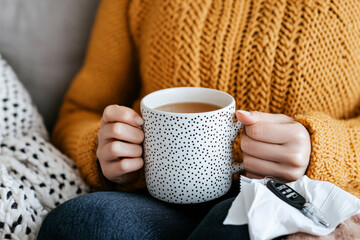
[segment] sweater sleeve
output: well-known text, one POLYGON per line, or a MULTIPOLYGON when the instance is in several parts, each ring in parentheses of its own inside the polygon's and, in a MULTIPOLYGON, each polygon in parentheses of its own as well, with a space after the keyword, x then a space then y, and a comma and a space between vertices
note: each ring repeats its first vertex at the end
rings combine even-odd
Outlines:
POLYGON ((53 132, 53 141, 59 148, 76 161, 80 173, 87 183, 95 190, 115 189, 122 190, 130 190, 144 185, 141 181, 135 182, 124 187, 116 186, 105 178, 102 174, 96 157, 97 137, 97 133, 100 127, 100 121, 104 108, 108 105, 113 104, 117 104, 130 106, 132 102, 137 96, 139 86, 136 68, 134 50, 132 45, 127 23, 127 12, 128 0, 103 0, 99 7, 83 67, 77 75, 71 85, 66 95, 60 111, 58 121, 53 132))
POLYGON ((343 120, 335 119, 323 113, 317 112, 312 112, 305 115, 297 115, 295 118, 307 128, 310 134, 312 146, 312 150, 310 158, 310 163, 306 174, 313 179, 332 182, 339 187, 353 194, 358 197, 360 197, 360 117, 347 120, 343 120))

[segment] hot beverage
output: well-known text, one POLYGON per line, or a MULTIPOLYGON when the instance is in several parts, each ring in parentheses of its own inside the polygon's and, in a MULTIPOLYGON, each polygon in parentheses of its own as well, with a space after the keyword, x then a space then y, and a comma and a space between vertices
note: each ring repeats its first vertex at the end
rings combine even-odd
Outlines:
POLYGON ((167 104, 156 108, 154 109, 167 112, 180 113, 196 113, 207 112, 217 110, 222 108, 218 106, 213 104, 197 102, 178 102, 180 103, 167 104))

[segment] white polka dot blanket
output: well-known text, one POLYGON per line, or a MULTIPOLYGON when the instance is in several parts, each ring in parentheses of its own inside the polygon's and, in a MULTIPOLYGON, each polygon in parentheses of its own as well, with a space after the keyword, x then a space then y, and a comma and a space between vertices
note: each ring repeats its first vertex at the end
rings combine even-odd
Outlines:
POLYGON ((87 192, 88 188, 80 177, 74 162, 59 151, 50 143, 43 121, 25 88, 19 81, 12 69, 0 55, 0 239, 35 239, 43 220, 49 211, 65 201, 87 192))

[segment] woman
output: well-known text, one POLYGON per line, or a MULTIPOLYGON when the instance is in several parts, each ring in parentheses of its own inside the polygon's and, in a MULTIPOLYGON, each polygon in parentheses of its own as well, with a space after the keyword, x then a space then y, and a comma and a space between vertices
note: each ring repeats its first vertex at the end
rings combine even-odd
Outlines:
POLYGON ((75 160, 83 177, 95 191, 114 190, 118 192, 97 192, 69 201, 53 211, 44 222, 39 237, 55 239, 51 232, 62 238, 183 239, 192 233, 192 237, 220 236, 224 238, 232 236, 247 236, 247 226, 234 227, 222 226, 222 221, 231 203, 233 194, 209 203, 186 206, 180 206, 163 203, 152 198, 144 190, 142 148, 141 144, 144 137, 141 127, 143 121, 139 113, 139 100, 148 93, 164 88, 183 86, 197 86, 214 88, 230 93, 237 100, 237 108, 247 111, 238 113, 237 118, 246 124, 245 132, 237 142, 235 148, 237 159, 244 162, 247 177, 260 178, 270 175, 286 181, 296 180, 305 174, 314 179, 329 181, 359 197, 359 182, 360 122, 358 118, 360 98, 360 64, 359 3, 344 1, 289 1, 185 0, 144 1, 136 0, 103 0, 98 13, 84 65, 71 86, 64 102, 53 137, 54 141, 61 149, 75 160))

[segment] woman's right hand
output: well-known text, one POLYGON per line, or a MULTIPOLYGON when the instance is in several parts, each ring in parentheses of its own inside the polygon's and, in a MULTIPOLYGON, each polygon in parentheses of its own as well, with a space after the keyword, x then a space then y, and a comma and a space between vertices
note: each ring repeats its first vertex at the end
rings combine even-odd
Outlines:
POLYGON ((97 157, 100 163, 103 175, 110 181, 120 184, 125 184, 134 180, 138 175, 134 173, 143 167, 144 163, 142 157, 142 146, 140 145, 144 139, 144 133, 140 127, 143 123, 143 119, 132 109, 127 107, 116 105, 110 105, 105 108, 101 121, 101 126, 98 135, 97 157))

